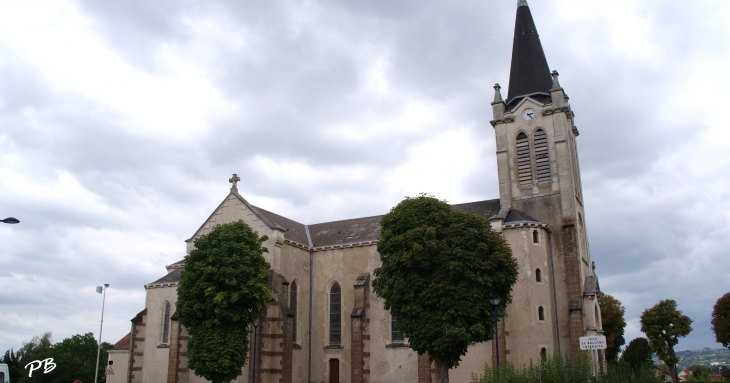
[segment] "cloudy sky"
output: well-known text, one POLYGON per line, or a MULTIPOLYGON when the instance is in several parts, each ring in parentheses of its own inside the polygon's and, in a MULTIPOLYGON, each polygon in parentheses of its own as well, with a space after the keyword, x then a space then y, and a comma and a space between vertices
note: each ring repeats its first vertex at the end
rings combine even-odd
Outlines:
MULTIPOLYGON (((60 0, 0 2, 0 217, 16 216, 22 223, 0 227, 0 353, 49 330, 57 341, 77 333, 98 332, 102 300, 94 286, 109 282, 103 339, 114 343, 129 331, 131 318, 144 307, 144 285, 164 275, 166 265, 183 259, 186 240, 227 194, 231 172, 241 176, 240 191, 251 203, 307 224, 384 213, 403 198, 423 191, 454 203, 498 198, 493 130, 489 123, 494 82, 507 88, 516 0, 224 1, 60 0)), ((644 309, 670 297, 694 321, 692 334, 679 342, 678 350, 717 346, 709 324, 713 302, 730 290, 728 252, 730 248, 730 142, 725 95, 730 87, 730 1, 639 1, 531 0, 531 7, 551 69, 558 69, 576 115, 589 238, 602 289, 626 305, 627 341, 641 335, 638 317, 644 309)))

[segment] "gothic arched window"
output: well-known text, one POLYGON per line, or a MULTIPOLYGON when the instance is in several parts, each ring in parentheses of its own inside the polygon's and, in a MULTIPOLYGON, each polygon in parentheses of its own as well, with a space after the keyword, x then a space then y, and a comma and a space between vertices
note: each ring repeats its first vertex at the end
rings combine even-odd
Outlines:
POLYGON ((533 230, 532 237, 533 235, 533 243, 539 243, 539 234, 537 230, 533 230))
POLYGON ((330 322, 329 325, 330 345, 337 345, 341 344, 341 287, 336 283, 330 288, 330 311, 329 318, 330 322))
POLYGON ((540 351, 540 355, 541 361, 545 362, 547 359, 547 350, 544 346, 540 351))
POLYGON ((542 282, 541 274, 541 270, 539 268, 537 269, 535 274, 536 278, 536 282, 542 282))
POLYGON ((535 158, 537 181, 543 181, 549 180, 551 179, 547 140, 546 132, 542 129, 538 129, 534 134, 534 142, 535 158))
POLYGON ((166 301, 163 310, 161 318, 161 324, 160 343, 165 344, 169 344, 170 315, 170 303, 166 301))
POLYGON ((538 309, 538 319, 542 321, 543 320, 545 320, 544 311, 544 309, 541 305, 538 309))
POLYGON ((290 309, 294 314, 292 326, 292 341, 296 344, 297 336, 297 286, 296 282, 292 282, 290 286, 290 309))
POLYGON ((532 174, 531 157, 529 141, 527 136, 523 131, 517 135, 516 140, 517 161, 518 173, 518 179, 520 184, 532 184, 532 174))

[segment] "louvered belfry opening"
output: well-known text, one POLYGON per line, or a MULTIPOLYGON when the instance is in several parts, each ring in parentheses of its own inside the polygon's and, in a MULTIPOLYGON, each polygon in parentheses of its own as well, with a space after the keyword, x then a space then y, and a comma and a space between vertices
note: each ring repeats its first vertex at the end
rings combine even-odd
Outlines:
POLYGON ((546 132, 541 128, 534 133, 534 144, 536 168, 537 180, 540 181, 546 181, 551 179, 549 157, 548 153, 547 138, 546 132))
POLYGON ((524 133, 519 133, 516 140, 518 171, 518 178, 520 184, 528 185, 532 183, 531 157, 528 136, 524 133))

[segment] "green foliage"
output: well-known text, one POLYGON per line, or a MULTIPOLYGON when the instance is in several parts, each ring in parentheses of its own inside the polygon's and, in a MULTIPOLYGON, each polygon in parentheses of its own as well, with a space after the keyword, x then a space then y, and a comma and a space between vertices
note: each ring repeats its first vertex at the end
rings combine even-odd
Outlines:
POLYGON ((489 364, 485 365, 484 374, 480 376, 473 376, 471 383, 585 383, 594 382, 590 357, 587 353, 581 352, 573 358, 564 356, 559 353, 554 354, 538 364, 531 363, 521 369, 517 369, 509 362, 501 362, 499 368, 492 368, 489 364))
POLYGON ((653 366, 652 355, 652 350, 647 339, 646 338, 640 337, 632 340, 625 349, 620 358, 620 362, 624 364, 636 374, 640 371, 649 369, 653 366))
MULTIPOLYGON (((640 368, 636 369, 627 363, 622 358, 618 363, 609 365, 608 372, 611 383, 658 383, 663 382, 663 373, 653 368, 653 364, 643 365, 640 368)), ((648 348, 648 341, 643 338, 637 338, 629 344, 629 348, 637 339, 641 339, 647 342, 646 345, 648 348)))
MULTIPOLYGON (((72 382, 76 380, 86 381, 90 382, 94 380, 94 373, 98 348, 98 344, 92 333, 87 333, 83 335, 74 335, 70 338, 66 338, 61 342, 54 345, 51 354, 57 367, 51 372, 44 375, 42 381, 50 383, 61 383, 72 382)), ((108 358, 108 350, 113 349, 113 345, 103 341, 99 358, 98 375, 100 382, 105 376, 105 369, 108 358)), ((34 376, 40 371, 36 371, 34 376)))
POLYGON ((621 302, 612 296, 599 291, 598 300, 600 307, 603 333, 606 338, 607 345, 606 354, 606 360, 614 362, 617 360, 622 345, 625 344, 624 334, 624 330, 626 326, 626 322, 624 318, 625 309, 621 302))
POLYGON ((518 266, 502 236, 492 230, 489 222, 484 218, 471 213, 454 211, 447 202, 422 194, 416 198, 407 197, 381 219, 381 238, 377 247, 383 265, 374 271, 373 289, 384 301, 385 307, 398 320, 398 328, 409 339, 409 346, 420 354, 428 352, 438 365, 447 369, 457 366, 470 343, 491 340, 494 332, 493 309, 489 302, 489 298, 502 298, 498 316, 503 316, 505 306, 511 302, 511 290, 518 277, 518 266))
MULTIPOLYGON (((94 379, 94 366, 96 362, 98 344, 91 332, 83 335, 74 335, 54 345, 50 331, 38 337, 34 337, 30 342, 24 343, 20 350, 16 353, 12 350, 7 350, 1 361, 9 365, 10 374, 13 383, 32 383, 36 382, 53 383, 64 383, 79 380, 91 383, 94 379), (42 361, 52 357, 55 368, 45 374, 43 367, 34 371, 29 378, 29 369, 24 368, 27 364, 37 360, 42 361)), ((104 371, 107 358, 107 351, 114 347, 110 343, 102 343, 98 373, 99 381, 104 383, 105 379, 104 371)))
POLYGON ((644 310, 640 319, 641 329, 648 337, 650 346, 660 359, 668 365, 673 375, 672 379, 676 382, 676 365, 679 360, 674 351, 674 347, 678 342, 678 338, 687 336, 692 331, 691 324, 693 321, 676 309, 676 301, 670 299, 661 301, 652 308, 644 310))
POLYGON ((719 298, 714 306, 712 314, 712 330, 715 334, 717 342, 730 349, 730 292, 729 292, 719 298))
POLYGON ((216 226, 210 233, 195 240, 195 249, 187 256, 178 289, 177 314, 181 323, 191 336, 188 346, 189 359, 187 364, 197 375, 216 383, 228 382, 239 376, 248 356, 248 325, 263 315, 267 305, 275 301, 268 288, 269 265, 262 255, 268 250, 262 245, 269 237, 261 237, 242 221, 216 226))

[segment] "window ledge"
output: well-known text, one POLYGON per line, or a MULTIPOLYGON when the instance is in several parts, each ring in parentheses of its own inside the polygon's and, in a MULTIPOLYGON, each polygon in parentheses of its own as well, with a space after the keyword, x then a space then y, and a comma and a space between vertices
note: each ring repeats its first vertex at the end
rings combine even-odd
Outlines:
POLYGON ((324 346, 324 349, 342 349, 345 348, 341 345, 337 345, 329 344, 331 345, 324 346))
POLYGON ((408 344, 401 342, 397 342, 395 343, 391 343, 386 345, 386 348, 408 348, 409 346, 408 344))
POLYGON ((159 348, 169 348, 169 344, 160 344, 156 347, 159 348))

